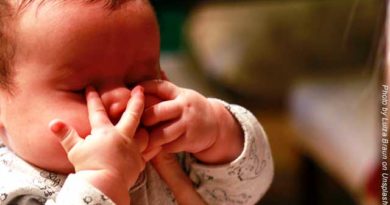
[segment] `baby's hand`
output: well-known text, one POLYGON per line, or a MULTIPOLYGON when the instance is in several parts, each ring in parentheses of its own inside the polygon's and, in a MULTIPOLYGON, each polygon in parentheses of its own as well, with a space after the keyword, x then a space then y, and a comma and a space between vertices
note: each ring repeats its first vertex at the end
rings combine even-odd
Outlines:
POLYGON ((143 125, 151 128, 148 149, 156 148, 163 145, 164 152, 175 153, 183 151, 194 153, 202 151, 210 147, 214 144, 219 133, 219 127, 212 106, 206 98, 192 90, 180 88, 167 81, 159 80, 152 80, 140 84, 145 90, 145 94, 153 95, 163 100, 163 101, 146 109, 142 118, 143 125))
POLYGON ((90 122, 92 130, 90 135, 83 140, 74 129, 65 123, 59 120, 53 120, 50 124, 50 128, 60 139, 63 147, 67 153, 69 160, 74 166, 77 175, 81 176, 108 196, 114 201, 119 204, 129 204, 128 189, 134 184, 140 173, 144 169, 145 163, 140 153, 140 149, 134 139, 144 107, 144 96, 141 87, 136 87, 132 92, 132 96, 129 101, 126 109, 118 123, 114 126, 107 115, 98 93, 91 87, 86 90, 86 96, 90 122))
POLYGON ((242 148, 242 138, 240 128, 227 110, 221 104, 209 100, 200 94, 192 90, 180 88, 167 81, 159 80, 152 80, 140 84, 145 90, 145 94, 153 95, 164 101, 145 109, 142 119, 142 123, 146 126, 150 128, 150 135, 149 144, 147 150, 152 150, 163 146, 163 150, 170 153, 175 153, 184 151, 194 153, 197 158, 208 163, 221 163, 235 158, 242 148), (237 143, 233 145, 232 150, 226 149, 230 142, 224 141, 231 139, 221 135, 225 135, 226 130, 231 132, 226 135, 233 138, 232 143, 237 143), (221 130, 221 124, 223 124, 225 130, 221 130), (210 152, 207 149, 212 148, 210 152))

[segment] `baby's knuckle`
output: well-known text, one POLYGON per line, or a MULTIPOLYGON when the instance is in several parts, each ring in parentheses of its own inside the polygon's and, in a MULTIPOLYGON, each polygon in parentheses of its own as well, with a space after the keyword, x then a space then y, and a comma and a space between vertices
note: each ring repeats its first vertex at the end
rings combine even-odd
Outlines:
POLYGON ((179 100, 181 101, 179 101, 184 112, 191 109, 193 105, 191 101, 186 99, 189 99, 184 97, 179 100))
POLYGON ((70 150, 67 154, 67 156, 69 160, 69 161, 72 165, 76 165, 76 163, 78 160, 78 152, 77 152, 74 150, 70 150))
POLYGON ((133 121, 137 121, 140 117, 140 114, 134 111, 128 111, 126 114, 128 119, 133 121))
POLYGON ((92 135, 101 136, 107 136, 112 134, 112 130, 106 127, 100 127, 92 129, 91 133, 92 135))

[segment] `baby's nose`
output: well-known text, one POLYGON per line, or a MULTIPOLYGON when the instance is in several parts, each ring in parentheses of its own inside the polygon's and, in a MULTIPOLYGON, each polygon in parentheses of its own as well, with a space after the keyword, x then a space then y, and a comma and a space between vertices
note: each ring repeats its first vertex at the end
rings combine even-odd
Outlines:
POLYGON ((103 89, 99 90, 102 102, 105 107, 106 110, 108 115, 113 123, 116 123, 120 118, 122 114, 125 110, 127 105, 127 103, 131 96, 131 92, 128 88, 123 86, 118 86, 120 87, 114 87, 106 89, 103 89))

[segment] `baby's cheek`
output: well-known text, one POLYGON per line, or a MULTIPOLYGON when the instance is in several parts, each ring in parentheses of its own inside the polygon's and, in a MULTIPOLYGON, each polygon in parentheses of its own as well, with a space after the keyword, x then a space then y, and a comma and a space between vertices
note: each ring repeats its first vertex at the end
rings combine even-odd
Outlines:
POLYGON ((60 119, 67 123, 74 128, 81 137, 84 138, 90 134, 91 132, 91 128, 87 113, 78 112, 74 112, 69 115, 64 116, 61 118, 60 119))
POLYGON ((113 103, 109 108, 107 112, 108 112, 108 115, 112 123, 115 124, 119 121, 122 115, 126 108, 127 104, 123 103, 113 103))
POLYGON ((82 121, 78 121, 79 123, 73 125, 74 128, 80 136, 80 137, 84 138, 91 134, 91 127, 89 121, 90 120, 86 120, 82 121))

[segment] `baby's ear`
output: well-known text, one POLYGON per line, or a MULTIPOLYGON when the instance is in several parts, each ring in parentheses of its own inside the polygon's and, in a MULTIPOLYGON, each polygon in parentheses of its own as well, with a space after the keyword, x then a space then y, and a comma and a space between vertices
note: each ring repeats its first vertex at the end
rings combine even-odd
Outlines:
POLYGON ((3 120, 3 114, 4 116, 3 110, 3 106, 5 98, 3 95, 2 91, 0 91, 1 92, 0 99, 0 141, 1 141, 5 144, 7 145, 8 143, 8 137, 3 120))
POLYGON ((4 127, 2 122, 0 122, 0 141, 1 141, 6 145, 8 145, 8 137, 5 127, 4 127))
POLYGON ((6 146, 8 143, 8 136, 6 130, 4 126, 4 124, 1 119, 2 119, 1 114, 1 109, 0 112, 0 141, 2 141, 6 146))

